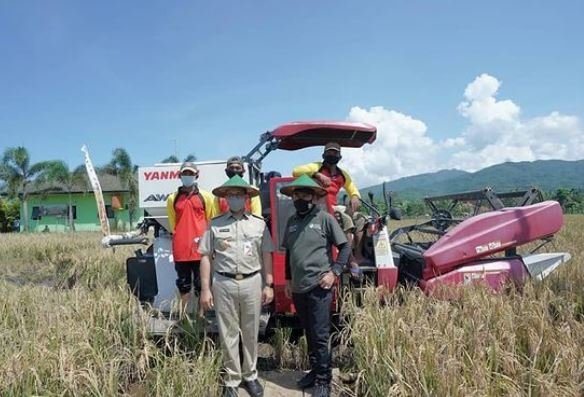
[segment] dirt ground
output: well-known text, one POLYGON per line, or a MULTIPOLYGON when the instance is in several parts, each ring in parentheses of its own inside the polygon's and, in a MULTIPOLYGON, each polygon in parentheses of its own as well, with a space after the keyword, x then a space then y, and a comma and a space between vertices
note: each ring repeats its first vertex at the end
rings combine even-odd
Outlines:
MULTIPOLYGON (((296 381, 304 375, 303 371, 282 370, 280 371, 265 371, 260 373, 260 381, 264 387, 264 397, 307 397, 312 395, 312 389, 299 390, 296 386, 296 381)), ((333 372, 334 379, 333 384, 333 396, 341 396, 337 386, 339 383, 339 372, 336 368, 333 372)), ((239 388, 239 397, 249 397, 249 395, 243 388, 239 388)))

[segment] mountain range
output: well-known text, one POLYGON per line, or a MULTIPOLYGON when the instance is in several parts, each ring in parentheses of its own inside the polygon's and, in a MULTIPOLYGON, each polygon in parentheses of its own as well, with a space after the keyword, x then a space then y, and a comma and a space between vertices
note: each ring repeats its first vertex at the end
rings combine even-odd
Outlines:
MULTIPOLYGON (((408 200, 414 200, 429 196, 477 190, 490 186, 496 192, 522 190, 532 187, 548 192, 554 191, 560 188, 571 188, 584 189, 584 160, 574 161, 552 160, 540 160, 531 162, 508 162, 491 166, 475 172, 469 172, 453 169, 405 177, 389 182, 387 188, 398 198, 408 200)), ((380 184, 360 189, 363 195, 371 191, 376 197, 382 193, 382 185, 380 184)))

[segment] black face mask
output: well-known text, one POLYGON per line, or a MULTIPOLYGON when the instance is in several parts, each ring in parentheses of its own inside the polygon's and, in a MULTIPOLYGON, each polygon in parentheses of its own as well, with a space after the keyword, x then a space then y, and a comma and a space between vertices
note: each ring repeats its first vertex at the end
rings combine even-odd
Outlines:
POLYGON ((340 156, 332 155, 324 155, 323 158, 325 163, 332 164, 330 165, 335 165, 339 162, 341 158, 340 156))
POLYGON ((309 211, 313 208, 313 203, 310 202, 305 200, 299 199, 293 201, 294 205, 294 206, 297 212, 301 214, 305 213, 309 211))
POLYGON ((241 177, 243 177, 243 172, 236 172, 232 170, 226 170, 226 174, 228 178, 232 178, 233 176, 238 175, 241 177))

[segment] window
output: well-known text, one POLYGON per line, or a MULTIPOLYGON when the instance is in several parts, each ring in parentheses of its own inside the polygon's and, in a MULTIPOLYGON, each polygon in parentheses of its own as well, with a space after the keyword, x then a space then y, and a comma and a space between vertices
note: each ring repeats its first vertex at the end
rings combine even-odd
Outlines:
MULTIPOLYGON (((44 216, 53 216, 61 218, 68 218, 68 205, 48 205, 46 206, 34 206, 32 209, 31 219, 36 220, 40 220, 44 216)), ((76 205, 72 205, 72 211, 73 219, 77 219, 76 212, 76 205)))
POLYGON ((37 206, 33 206, 32 210, 31 219, 36 220, 40 220, 42 216, 41 215, 41 207, 37 206))
MULTIPOLYGON (((107 218, 109 219, 113 219, 115 218, 114 213, 114 211, 111 205, 105 205, 106 215, 107 218)), ((97 211, 96 216, 99 220, 99 212, 98 213, 97 211)))

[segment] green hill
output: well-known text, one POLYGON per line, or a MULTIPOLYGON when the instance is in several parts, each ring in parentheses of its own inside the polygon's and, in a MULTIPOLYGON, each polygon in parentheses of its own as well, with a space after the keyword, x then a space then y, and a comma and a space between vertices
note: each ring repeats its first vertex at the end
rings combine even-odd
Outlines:
MULTIPOLYGON (((402 178, 389 182, 389 189, 402 199, 418 199, 429 196, 468 191, 478 190, 488 186, 499 192, 525 189, 533 186, 545 191, 554 191, 559 188, 573 188, 584 189, 584 160, 574 161, 552 160, 541 160, 532 162, 508 162, 496 165, 471 173, 458 170, 444 170, 434 173, 424 174, 402 178)), ((377 197, 382 189, 381 184, 361 189, 364 192, 372 191, 377 197)))

